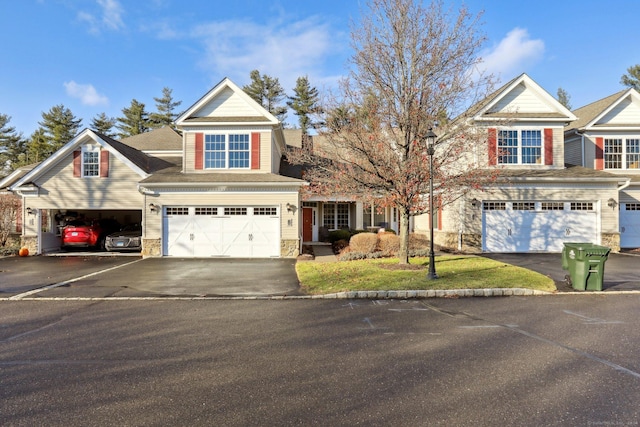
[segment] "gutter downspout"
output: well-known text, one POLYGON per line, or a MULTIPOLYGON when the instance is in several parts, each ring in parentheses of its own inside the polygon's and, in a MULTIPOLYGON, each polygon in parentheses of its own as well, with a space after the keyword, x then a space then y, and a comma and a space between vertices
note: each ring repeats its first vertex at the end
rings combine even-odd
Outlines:
POLYGON ((629 179, 628 177, 626 181, 622 186, 618 187, 618 191, 621 191, 625 189, 630 185, 631 181, 630 177, 629 179))

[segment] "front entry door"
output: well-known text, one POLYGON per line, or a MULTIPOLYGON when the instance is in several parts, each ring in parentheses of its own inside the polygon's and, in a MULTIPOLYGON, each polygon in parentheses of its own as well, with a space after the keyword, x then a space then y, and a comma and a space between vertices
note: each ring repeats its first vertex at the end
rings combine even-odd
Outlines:
POLYGON ((303 241, 306 242, 312 241, 313 237, 313 208, 303 208, 303 241))

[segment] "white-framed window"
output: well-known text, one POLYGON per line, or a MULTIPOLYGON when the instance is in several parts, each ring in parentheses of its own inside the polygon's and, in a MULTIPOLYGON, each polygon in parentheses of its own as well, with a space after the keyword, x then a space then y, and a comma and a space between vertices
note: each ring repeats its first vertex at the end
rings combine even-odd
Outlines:
POLYGON ((542 149, 543 145, 542 130, 538 129, 521 129, 517 130, 499 130, 497 134, 497 160, 498 164, 542 164, 542 149))
POLYGON ((630 138, 604 138, 604 169, 640 169, 640 137, 634 137, 630 138))
POLYGON ((98 177, 100 170, 100 147, 84 146, 82 149, 82 177, 98 177))
POLYGON ((231 133, 229 134, 208 134, 204 135, 204 169, 250 169, 250 135, 242 133, 241 134, 231 133))
POLYGON ((325 203, 323 206, 323 226, 329 229, 345 229, 349 228, 349 223, 350 215, 349 204, 345 203, 325 203))

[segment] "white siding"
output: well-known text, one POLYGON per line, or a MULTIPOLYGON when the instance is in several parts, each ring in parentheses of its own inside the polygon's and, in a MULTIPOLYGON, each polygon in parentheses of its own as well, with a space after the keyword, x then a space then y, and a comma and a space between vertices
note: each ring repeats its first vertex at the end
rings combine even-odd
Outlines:
POLYGON ((638 124, 638 119, 640 116, 640 106, 636 103, 632 102, 630 98, 625 98, 600 120, 596 124, 638 124))
POLYGON ((204 106, 194 114, 197 117, 261 117, 263 116, 252 106, 245 101, 242 97, 237 94, 230 88, 226 88, 209 103, 204 106))
POLYGON ((490 109, 490 112, 497 113, 497 112, 510 113, 556 113, 556 110, 545 102, 541 100, 539 96, 530 89, 529 90, 523 82, 503 97, 499 102, 490 109))

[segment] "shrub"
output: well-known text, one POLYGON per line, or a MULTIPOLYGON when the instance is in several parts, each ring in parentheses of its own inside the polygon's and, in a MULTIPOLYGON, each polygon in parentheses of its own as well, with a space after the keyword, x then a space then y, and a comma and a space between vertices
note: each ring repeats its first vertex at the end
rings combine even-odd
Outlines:
POLYGON ((339 254, 349 247, 349 243, 348 240, 343 239, 335 241, 332 245, 332 249, 335 254, 339 254))
POLYGON ((418 250, 425 249, 429 247, 429 239, 426 235, 411 233, 409 236, 409 250, 418 250))
POLYGON ((351 236, 349 230, 343 229, 339 229, 341 230, 336 230, 329 232, 328 238, 329 242, 334 243, 340 240, 349 240, 351 236))
POLYGON ((378 237, 378 246, 379 250, 386 254, 392 255, 397 253, 399 249, 400 243, 400 238, 396 235, 392 233, 381 233, 378 237))
POLYGON ((351 237, 349 243, 350 248, 354 252, 368 253, 372 253, 376 251, 377 244, 378 238, 377 234, 373 233, 360 233, 351 237))
POLYGON ((340 261, 348 261, 368 259, 377 259, 385 256, 381 252, 367 253, 357 252, 353 252, 347 252, 340 255, 339 258, 340 261))

